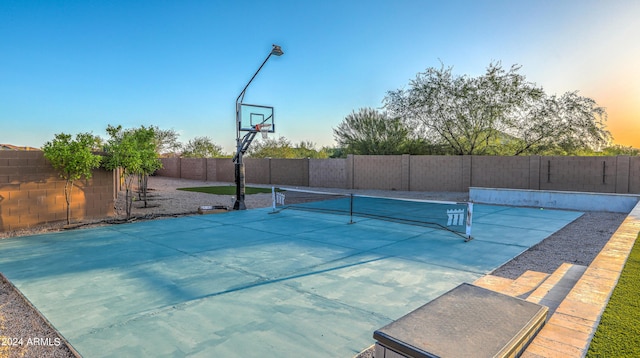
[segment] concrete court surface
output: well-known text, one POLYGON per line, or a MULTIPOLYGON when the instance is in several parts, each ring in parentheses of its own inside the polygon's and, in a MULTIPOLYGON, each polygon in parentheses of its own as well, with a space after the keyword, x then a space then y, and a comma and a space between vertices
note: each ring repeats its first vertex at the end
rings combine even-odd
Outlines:
POLYGON ((271 215, 269 208, 126 224, 0 240, 0 269, 83 356, 215 357, 351 357, 372 344, 374 331, 464 282, 470 283, 521 253, 580 216, 579 212, 481 205, 474 205, 473 241, 465 243, 462 238, 445 231, 368 219, 358 219, 356 224, 347 224, 349 217, 290 210, 271 215))

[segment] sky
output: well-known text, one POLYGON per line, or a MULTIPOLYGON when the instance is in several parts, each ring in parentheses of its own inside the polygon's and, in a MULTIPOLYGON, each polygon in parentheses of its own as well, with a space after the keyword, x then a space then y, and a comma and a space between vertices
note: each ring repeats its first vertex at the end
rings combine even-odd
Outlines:
POLYGON ((283 136, 294 143, 310 141, 320 146, 335 146, 333 131, 349 113, 365 107, 381 108, 387 92, 408 87, 410 81, 430 67, 451 66, 456 75, 480 76, 491 62, 500 61, 506 69, 515 63, 521 66, 520 73, 551 95, 572 91, 591 98, 608 111, 607 125, 617 144, 640 148, 640 0, 521 0, 517 1, 343 0, 303 1, 291 0, 255 1, 193 0, 105 1, 85 0, 0 0, 0 143, 39 147, 61 132, 72 134, 88 132, 107 138, 106 126, 119 124, 126 128, 153 125, 178 132, 181 143, 205 135, 230 153, 235 145, 235 100, 270 52, 273 44, 281 45, 284 55, 270 58, 247 90, 244 103, 274 106, 276 131, 271 138, 283 136))

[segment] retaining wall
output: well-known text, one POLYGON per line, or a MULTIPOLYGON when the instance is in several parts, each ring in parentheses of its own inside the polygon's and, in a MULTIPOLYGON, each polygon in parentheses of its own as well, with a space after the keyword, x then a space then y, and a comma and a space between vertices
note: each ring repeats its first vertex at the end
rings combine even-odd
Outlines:
POLYGON ((516 206, 522 206, 557 209, 587 211, 628 213, 637 205, 640 200, 640 195, 605 193, 571 192, 572 191, 547 191, 531 190, 509 189, 479 188, 473 187, 469 189, 469 197, 470 201, 477 203, 516 206))

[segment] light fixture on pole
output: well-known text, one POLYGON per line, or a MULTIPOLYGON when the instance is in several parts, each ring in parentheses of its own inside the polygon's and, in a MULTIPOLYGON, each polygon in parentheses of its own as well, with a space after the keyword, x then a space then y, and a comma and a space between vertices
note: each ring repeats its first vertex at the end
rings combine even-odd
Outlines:
POLYGON ((243 89, 237 98, 236 103, 236 153, 234 157, 235 167, 236 198, 234 204, 233 210, 246 210, 245 199, 245 173, 243 159, 243 155, 257 132, 256 128, 251 129, 247 135, 241 136, 242 127, 241 118, 241 109, 246 91, 249 86, 272 55, 279 56, 283 55, 283 52, 280 46, 274 44, 269 54, 257 70, 243 89))

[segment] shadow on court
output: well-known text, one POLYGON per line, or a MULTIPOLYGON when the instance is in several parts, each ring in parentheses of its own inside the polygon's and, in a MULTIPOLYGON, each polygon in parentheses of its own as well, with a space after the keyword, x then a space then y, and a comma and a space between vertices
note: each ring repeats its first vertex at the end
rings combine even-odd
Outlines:
POLYGON ((475 205, 472 241, 465 243, 461 237, 446 231, 359 217, 353 225, 345 216, 290 210, 274 214, 262 209, 136 223, 2 240, 0 244, 0 269, 84 357, 123 356, 264 356, 351 357, 372 343, 372 332, 464 282, 471 282, 503 264, 580 216, 577 212, 475 205))

